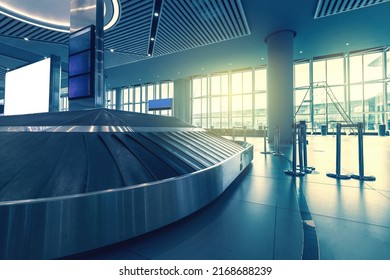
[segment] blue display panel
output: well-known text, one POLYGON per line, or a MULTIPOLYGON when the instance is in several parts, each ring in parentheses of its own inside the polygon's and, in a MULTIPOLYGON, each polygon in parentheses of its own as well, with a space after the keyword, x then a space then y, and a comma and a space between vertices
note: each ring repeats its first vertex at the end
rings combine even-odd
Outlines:
POLYGON ((68 98, 71 99, 79 98, 83 97, 87 97, 91 96, 91 85, 92 81, 90 72, 87 74, 81 75, 73 77, 69 77, 69 87, 68 98))
POLYGON ((89 26, 80 30, 75 32, 70 35, 69 46, 69 55, 73 55, 83 51, 90 50, 93 45, 92 35, 94 30, 94 26, 89 26))
POLYGON ((91 51, 86 51, 76 55, 70 56, 69 59, 69 76, 74 76, 82 74, 89 73, 91 70, 91 51))
POLYGON ((165 99, 149 100, 148 109, 149 111, 160 110, 165 110, 172 109, 172 100, 173 102, 172 98, 167 98, 165 99))
POLYGON ((95 54, 94 38, 95 28, 94 26, 89 26, 78 31, 74 32, 70 35, 69 46, 69 92, 68 97, 69 99, 94 97, 94 91, 95 80, 94 73, 95 63, 94 65, 95 58, 94 54, 95 54))

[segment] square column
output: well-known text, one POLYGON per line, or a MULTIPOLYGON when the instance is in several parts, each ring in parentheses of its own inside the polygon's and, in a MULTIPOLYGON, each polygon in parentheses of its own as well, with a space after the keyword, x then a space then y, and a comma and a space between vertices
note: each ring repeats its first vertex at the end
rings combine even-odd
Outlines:
POLYGON ((71 32, 69 42, 69 110, 78 110, 104 107, 104 18, 104 0, 70 0, 70 28, 71 32))

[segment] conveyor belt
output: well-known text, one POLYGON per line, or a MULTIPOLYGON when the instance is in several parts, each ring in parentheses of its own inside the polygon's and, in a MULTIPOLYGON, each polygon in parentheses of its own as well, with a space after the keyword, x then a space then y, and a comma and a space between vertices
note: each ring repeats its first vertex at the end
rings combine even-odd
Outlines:
POLYGON ((241 145, 185 123, 175 118, 101 109, 85 111, 36 114, 32 115, 0 117, 0 198, 0 219, 2 223, 0 230, 0 259, 38 259, 57 258, 101 247, 128 239, 172 223, 195 212, 208 204, 221 194, 253 159, 253 147, 246 143, 241 145))
POLYGON ((215 165, 242 151, 243 147, 233 142, 172 118, 102 109, 75 112, 64 112, 52 114, 36 114, 25 116, 4 117, 0 119, 0 128, 10 128, 11 133, 3 129, 0 133, 0 161, 6 164, 0 171, 0 201, 23 200, 85 193, 142 184, 192 173, 215 165), (126 126, 134 132, 97 132, 87 127, 93 126, 126 126), (24 130, 20 132, 12 130, 12 125, 28 127, 52 127, 48 130, 24 130), (75 127, 67 132, 63 132, 55 127, 75 127))

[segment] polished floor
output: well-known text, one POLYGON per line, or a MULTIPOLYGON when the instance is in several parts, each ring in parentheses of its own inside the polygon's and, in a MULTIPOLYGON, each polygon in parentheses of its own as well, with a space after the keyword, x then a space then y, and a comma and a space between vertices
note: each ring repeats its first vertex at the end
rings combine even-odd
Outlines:
MULTIPOLYGON (((310 174, 295 178, 285 174, 283 170, 291 168, 291 147, 282 145, 281 150, 284 156, 265 155, 260 153, 263 149, 263 138, 251 138, 247 140, 255 145, 254 161, 216 201, 198 212, 178 222, 156 231, 121 243, 69 258, 74 259, 203 259, 211 260, 236 259, 337 259, 367 260, 374 259, 390 259, 390 137, 364 136, 364 159, 365 175, 376 176, 376 181, 338 180, 326 176, 326 172, 335 172, 335 136, 308 136, 308 163, 316 169, 310 174)), ((359 173, 357 136, 342 136, 341 173, 359 173)), ((272 146, 267 150, 273 150, 272 146)))

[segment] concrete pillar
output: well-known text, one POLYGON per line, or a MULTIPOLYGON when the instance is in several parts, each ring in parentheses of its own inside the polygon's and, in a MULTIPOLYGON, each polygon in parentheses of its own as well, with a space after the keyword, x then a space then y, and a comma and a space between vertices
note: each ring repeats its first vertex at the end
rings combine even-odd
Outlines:
POLYGON ((275 130, 278 126, 280 131, 280 143, 289 143, 291 139, 291 126, 293 122, 294 111, 293 88, 293 40, 296 34, 293 30, 282 30, 270 34, 266 37, 265 41, 268 47, 268 56, 267 79, 268 91, 267 100, 268 123, 269 133, 269 141, 273 144, 275 130))
POLYGON ((181 120, 186 121, 184 122, 190 123, 191 119, 191 83, 190 79, 180 79, 174 81, 174 116, 181 120))
POLYGON ((116 93, 116 109, 119 110, 123 110, 123 102, 124 98, 123 97, 123 93, 122 88, 117 88, 115 89, 116 93))
MULTIPOLYGON (((75 69, 81 69, 80 71, 76 70, 74 74, 69 69, 69 110, 79 110, 91 108, 101 108, 105 105, 104 82, 104 14, 104 0, 70 0, 70 29, 71 33, 69 39, 69 56, 75 58, 75 69), (92 25, 91 40, 91 46, 85 38, 88 37, 88 32, 84 32, 85 28, 92 25), (82 63, 88 70, 82 69, 81 65, 82 63), (76 46, 76 51, 72 51, 72 46, 76 46), (88 79, 84 78, 89 74, 91 75, 88 79), (80 92, 79 88, 83 88, 82 92, 80 92)), ((71 69, 71 62, 69 62, 70 67, 71 69)))

